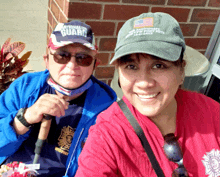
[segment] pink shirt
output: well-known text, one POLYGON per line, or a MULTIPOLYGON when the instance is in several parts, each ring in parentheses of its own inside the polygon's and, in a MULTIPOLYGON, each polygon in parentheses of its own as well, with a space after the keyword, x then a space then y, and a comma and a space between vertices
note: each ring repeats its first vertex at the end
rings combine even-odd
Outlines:
MULTIPOLYGON (((144 150, 139 139, 127 119, 122 112, 116 102, 98 116, 96 125, 92 126, 90 130, 89 135, 83 150, 79 158, 79 168, 75 177, 82 177, 87 176, 96 177, 108 176, 112 177, 116 176, 131 177, 157 177, 144 150)), ((176 130, 175 135, 179 138, 178 141, 182 149, 183 155, 183 162, 190 176, 199 177, 208 176, 212 174, 220 176, 220 143, 219 128, 220 124, 219 119, 220 115, 219 108, 219 103, 201 94, 187 91, 179 90, 176 96, 177 104, 178 105, 177 112, 176 130)), ((124 96, 124 100, 141 126, 158 161, 166 177, 171 177, 173 170, 177 168, 177 164, 168 160, 165 155, 163 149, 164 140, 162 135, 156 125, 148 118, 137 111, 128 101, 124 96)))

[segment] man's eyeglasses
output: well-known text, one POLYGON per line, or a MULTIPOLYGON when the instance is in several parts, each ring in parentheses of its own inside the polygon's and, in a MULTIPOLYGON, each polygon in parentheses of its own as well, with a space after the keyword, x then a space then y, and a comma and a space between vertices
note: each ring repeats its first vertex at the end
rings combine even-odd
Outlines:
POLYGON ((166 155, 169 160, 178 164, 179 165, 178 168, 173 171, 172 176, 173 177, 188 177, 188 174, 183 164, 183 159, 182 152, 179 145, 177 140, 174 134, 172 133, 171 133, 164 136, 165 143, 163 148, 166 155))
POLYGON ((54 61, 60 64, 67 64, 71 59, 71 57, 75 57, 76 63, 80 66, 90 66, 94 58, 91 56, 87 54, 79 53, 74 54, 76 55, 72 55, 68 52, 58 52, 54 53, 49 53, 54 56, 54 61))

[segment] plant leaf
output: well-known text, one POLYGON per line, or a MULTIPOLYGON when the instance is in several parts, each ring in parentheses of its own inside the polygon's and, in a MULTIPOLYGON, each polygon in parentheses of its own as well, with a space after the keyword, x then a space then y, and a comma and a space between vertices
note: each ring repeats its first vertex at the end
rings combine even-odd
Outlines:
POLYGON ((23 68, 28 64, 29 60, 27 59, 23 61, 20 59, 18 60, 16 60, 14 64, 16 67, 23 68))
POLYGON ((12 53, 7 53, 5 57, 4 58, 3 62, 7 62, 6 61, 13 58, 14 56, 13 57, 12 53))
POLYGON ((1 54, 3 57, 4 53, 4 52, 8 47, 10 43, 11 38, 8 38, 4 43, 1 49, 1 54))
POLYGON ((21 58, 20 57, 21 61, 23 61, 27 60, 30 56, 32 52, 33 51, 30 51, 26 52, 21 58))
POLYGON ((6 53, 12 53, 13 56, 17 56, 23 51, 25 47, 25 43, 21 42, 15 42, 11 44, 7 47, 6 51, 3 52, 6 53))
POLYGON ((16 66, 16 68, 14 64, 13 66, 9 67, 7 67, 4 71, 5 76, 6 75, 10 75, 17 74, 17 72, 22 68, 19 66, 20 67, 16 66))

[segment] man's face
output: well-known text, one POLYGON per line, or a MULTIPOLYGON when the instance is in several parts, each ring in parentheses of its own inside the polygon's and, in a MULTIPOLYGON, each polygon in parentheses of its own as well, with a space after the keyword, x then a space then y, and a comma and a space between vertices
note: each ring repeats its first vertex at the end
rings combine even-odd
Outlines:
POLYGON ((45 60, 46 66, 55 82, 56 82, 65 88, 69 89, 73 89, 77 88, 87 81, 88 79, 92 74, 94 69, 94 64, 95 60, 94 58, 91 64, 92 65, 86 66, 81 66, 77 64, 75 56, 77 54, 84 54, 92 56, 93 58, 95 57, 96 53, 96 52, 91 50, 84 46, 80 44, 71 44, 60 48, 56 50, 49 49, 49 54, 48 58, 45 58, 45 60), (54 59, 54 53, 68 53, 72 55, 70 61, 65 64, 61 64, 56 62, 54 59))

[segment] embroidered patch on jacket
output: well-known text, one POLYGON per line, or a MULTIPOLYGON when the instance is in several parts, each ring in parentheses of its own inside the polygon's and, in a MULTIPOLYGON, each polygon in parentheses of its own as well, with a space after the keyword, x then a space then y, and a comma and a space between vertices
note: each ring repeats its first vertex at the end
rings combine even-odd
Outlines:
POLYGON ((134 28, 140 28, 149 27, 153 27, 153 19, 154 21, 153 17, 145 17, 147 18, 138 19, 134 21, 134 28))
POLYGON ((71 146, 72 141, 74 134, 74 129, 71 127, 70 126, 66 127, 64 126, 61 131, 61 133, 58 139, 58 147, 55 147, 55 150, 65 155, 68 155, 70 146, 71 146))
POLYGON ((203 159, 202 162, 205 167, 205 169, 206 175, 210 175, 207 177, 216 177, 220 176, 220 151, 218 150, 212 149, 214 150, 210 150, 212 151, 205 153, 207 154, 203 156, 204 161, 203 159))

